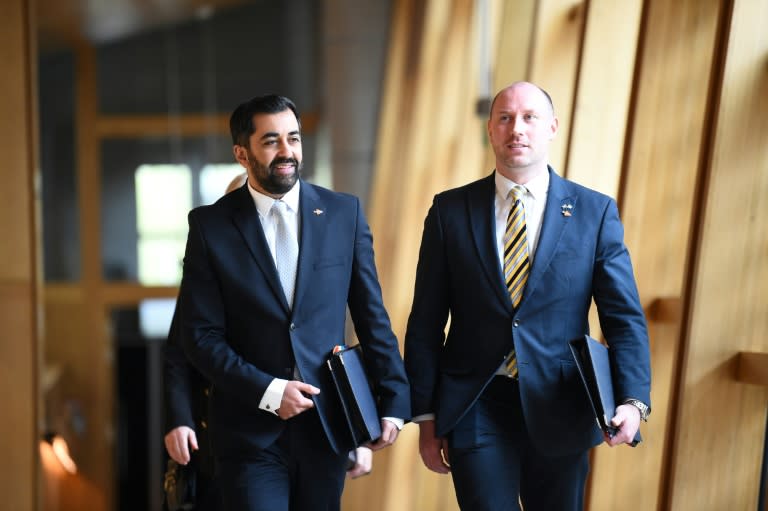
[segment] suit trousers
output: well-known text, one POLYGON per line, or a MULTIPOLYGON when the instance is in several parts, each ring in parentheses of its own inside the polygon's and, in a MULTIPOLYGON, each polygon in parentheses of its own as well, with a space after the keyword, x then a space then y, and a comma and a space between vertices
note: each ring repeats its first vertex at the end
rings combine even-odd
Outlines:
MULTIPOLYGON (((450 466, 458 502, 463 511, 519 511, 521 501, 526 511, 579 511, 583 509, 584 489, 589 466, 587 450, 569 456, 547 457, 537 451, 530 439, 522 411, 518 384, 516 380, 502 376, 495 376, 478 399, 448 435, 450 466)), ((568 428, 567 417, 563 417, 563 427, 568 428)))
POLYGON ((255 456, 246 458, 217 458, 217 479, 223 503, 222 509, 244 511, 339 511, 348 460, 347 453, 340 455, 333 451, 324 433, 316 409, 310 409, 288 420, 285 429, 274 443, 255 456))

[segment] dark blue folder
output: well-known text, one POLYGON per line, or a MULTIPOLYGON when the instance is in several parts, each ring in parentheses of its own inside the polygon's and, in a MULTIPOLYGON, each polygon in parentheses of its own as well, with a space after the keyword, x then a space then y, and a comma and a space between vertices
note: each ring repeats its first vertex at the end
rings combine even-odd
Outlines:
MULTIPOLYGON (((610 438, 619 430, 611 424, 611 420, 614 416, 616 403, 613 390, 611 368, 608 349, 605 345, 585 334, 583 337, 570 341, 569 345, 575 362, 587 393, 599 426, 610 438)), ((632 445, 636 445, 642 439, 638 430, 632 445)))
POLYGON ((365 369, 363 354, 359 344, 351 347, 347 347, 331 355, 327 362, 329 368, 339 396, 346 420, 355 447, 377 440, 381 435, 381 425, 375 400, 365 369))

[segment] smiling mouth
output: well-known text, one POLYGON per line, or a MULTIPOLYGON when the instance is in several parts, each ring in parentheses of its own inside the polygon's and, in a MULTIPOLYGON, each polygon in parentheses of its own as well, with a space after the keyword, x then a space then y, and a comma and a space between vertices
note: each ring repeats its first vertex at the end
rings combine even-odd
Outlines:
POLYGON ((271 167, 274 172, 285 175, 292 173, 297 167, 297 162, 294 160, 286 160, 278 162, 272 164, 271 167))

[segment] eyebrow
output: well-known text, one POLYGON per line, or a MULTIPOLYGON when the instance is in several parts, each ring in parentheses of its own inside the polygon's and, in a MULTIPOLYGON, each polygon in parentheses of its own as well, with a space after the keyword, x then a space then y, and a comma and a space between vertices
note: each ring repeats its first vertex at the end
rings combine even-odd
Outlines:
MULTIPOLYGON (((280 134, 276 132, 268 132, 266 133, 260 137, 260 141, 268 138, 276 138, 280 136, 280 134)), ((289 137, 291 135, 300 135, 300 134, 299 130, 295 130, 288 133, 289 137)))
MULTIPOLYGON (((540 114, 539 110, 533 108, 529 108, 529 109, 522 110, 523 115, 524 114, 540 114)), ((507 114, 511 114, 514 112, 511 110, 499 110, 497 113, 500 115, 507 114)))

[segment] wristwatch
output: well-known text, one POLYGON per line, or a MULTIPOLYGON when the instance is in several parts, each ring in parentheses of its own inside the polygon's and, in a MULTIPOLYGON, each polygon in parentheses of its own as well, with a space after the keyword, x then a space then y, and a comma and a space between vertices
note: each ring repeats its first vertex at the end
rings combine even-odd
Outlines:
POLYGON ((629 398, 624 400, 622 404, 629 404, 635 407, 639 410, 641 419, 646 422, 651 411, 650 407, 641 401, 633 398, 629 398))

